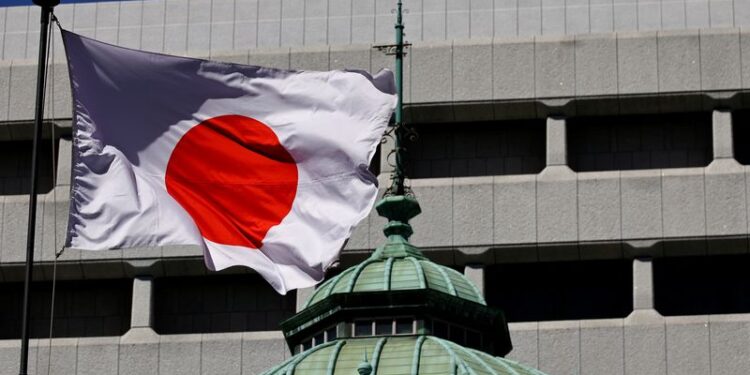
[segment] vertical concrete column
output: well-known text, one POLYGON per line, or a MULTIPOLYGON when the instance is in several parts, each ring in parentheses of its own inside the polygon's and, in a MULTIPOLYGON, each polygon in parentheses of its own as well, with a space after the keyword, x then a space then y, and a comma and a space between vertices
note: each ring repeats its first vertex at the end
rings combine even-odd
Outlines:
POLYGON ((70 139, 60 138, 57 151, 58 155, 57 161, 56 184, 58 186, 70 185, 70 181, 72 160, 72 142, 70 139))
POLYGON ((733 145, 732 123, 731 112, 728 110, 714 110, 712 116, 713 149, 714 159, 730 158, 734 158, 733 145))
POLYGON ((637 258, 633 260, 633 309, 635 310, 654 309, 653 276, 652 258, 637 258))
POLYGON ((149 276, 137 276, 134 278, 132 299, 131 322, 131 328, 152 328, 153 324, 153 278, 149 276))
POLYGON ((567 165, 567 141, 566 122, 564 118, 560 117, 548 117, 546 124, 546 162, 547 166, 567 165))
POLYGON ((485 266, 482 264, 467 264, 464 270, 464 274, 468 280, 472 282, 478 289, 482 296, 485 296, 485 266))
POLYGON ((309 298, 310 298, 315 290, 315 287, 310 287, 306 288, 301 288, 296 290, 296 312, 300 312, 304 307, 309 298))

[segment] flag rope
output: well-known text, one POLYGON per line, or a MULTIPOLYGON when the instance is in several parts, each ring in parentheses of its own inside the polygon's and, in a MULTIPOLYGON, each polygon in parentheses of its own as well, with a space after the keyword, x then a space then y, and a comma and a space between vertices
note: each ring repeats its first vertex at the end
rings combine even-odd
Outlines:
MULTIPOLYGON (((52 42, 48 44, 47 49, 46 74, 52 79, 52 83, 48 85, 47 77, 45 77, 45 89, 49 88, 48 94, 49 102, 47 118, 50 119, 51 137, 51 171, 53 208, 53 242, 52 249, 55 254, 53 261, 52 284, 51 290, 48 344, 47 363, 47 375, 51 374, 52 350, 52 342, 54 323, 54 318, 56 295, 56 281, 57 260, 59 256, 57 250, 57 212, 56 208, 57 198, 56 194, 57 180, 57 149, 56 145, 57 139, 55 119, 55 74, 54 63, 55 59, 54 36, 54 28, 51 22, 48 27, 48 32, 49 38, 52 42), (50 67, 52 70, 50 74, 50 67)), ((55 13, 51 11, 51 18, 56 21, 55 13)))

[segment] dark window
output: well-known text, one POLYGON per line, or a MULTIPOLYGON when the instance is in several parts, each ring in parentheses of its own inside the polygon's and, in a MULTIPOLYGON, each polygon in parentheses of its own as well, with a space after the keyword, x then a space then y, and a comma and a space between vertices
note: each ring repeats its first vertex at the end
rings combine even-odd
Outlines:
POLYGON ((278 330, 280 322, 293 315, 295 310, 296 296, 293 291, 285 296, 277 294, 259 275, 235 275, 156 278, 154 287, 155 321, 155 330, 161 334, 232 332, 278 330))
POLYGON ((411 319, 398 319, 396 322, 396 334, 409 334, 413 333, 413 320, 411 319))
POLYGON ((481 334, 478 332, 470 330, 466 330, 466 345, 472 348, 481 348, 481 334))
MULTIPOLYGON (((132 279, 114 279, 110 280, 57 281, 56 286, 53 331, 53 337, 121 336, 130 328, 130 321, 132 294, 132 279)), ((0 287, 0 320, 0 339, 19 339, 21 335, 21 310, 23 294, 23 283, 2 283, 0 287)), ((32 286, 30 334, 32 338, 44 338, 49 337, 52 282, 34 282, 32 286)))
POLYGON ((450 328, 449 336, 449 340, 455 343, 460 345, 464 345, 465 343, 465 330, 464 328, 453 325, 451 325, 450 328))
POLYGON ((302 346, 303 350, 307 350, 311 348, 312 348, 312 339, 309 339, 304 342, 303 342, 302 346))
MULTIPOLYGON (((0 141, 0 195, 19 195, 28 194, 30 189, 30 178, 32 147, 32 141, 0 141)), ((39 146, 39 172, 38 170, 39 181, 38 190, 41 195, 50 192, 53 186, 53 172, 52 142, 49 140, 43 140, 39 146)))
POLYGON ((607 260, 602 261, 558 262, 495 265, 487 268, 487 300, 489 305, 503 310, 508 322, 613 318, 626 317, 632 310, 632 260, 607 260))
POLYGON ((433 330, 432 334, 437 337, 446 338, 448 337, 448 325, 444 322, 435 320, 434 322, 433 320, 433 330))
POLYGON ((544 168, 545 160, 545 120, 526 120, 524 121, 513 121, 437 124, 419 124, 414 126, 418 136, 414 140, 406 142, 407 152, 407 166, 408 175, 413 178, 460 177, 471 176, 529 174, 536 174, 544 168))
POLYGON ((377 320, 376 323, 375 330, 376 330, 375 334, 378 335, 389 335, 393 333, 393 324, 391 320, 377 320))
POLYGON ((333 328, 329 328, 326 332, 327 341, 332 341, 336 339, 337 339, 337 331, 336 327, 331 327, 333 328))
POLYGON ((355 324, 355 336, 371 336, 372 334, 372 322, 370 321, 356 321, 355 324))
POLYGON ((739 163, 746 165, 750 165, 750 109, 746 109, 744 110, 736 111, 732 113, 734 150, 735 158, 739 163))
POLYGON ((320 332, 314 336, 314 341, 315 345, 319 345, 325 342, 324 333, 325 332, 320 332))
POLYGON ((704 167, 712 161, 711 112, 687 113, 589 117, 571 118, 567 120, 567 139, 569 150, 569 164, 573 170, 582 172, 592 171, 646 169, 692 167, 704 167))
POLYGON ((746 313, 750 312, 750 255, 728 255, 726 256, 661 258, 654 260, 654 285, 655 307, 663 315, 669 316, 680 315, 746 313))

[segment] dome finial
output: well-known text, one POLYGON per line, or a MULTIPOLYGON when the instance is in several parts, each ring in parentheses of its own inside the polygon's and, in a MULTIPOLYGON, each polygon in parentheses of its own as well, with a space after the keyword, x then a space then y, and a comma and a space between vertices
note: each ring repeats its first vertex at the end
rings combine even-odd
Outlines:
POLYGON ((367 353, 365 349, 364 354, 364 358, 363 362, 360 363, 357 368, 357 371, 359 375, 369 375, 371 374, 373 369, 371 364, 368 362, 367 353))

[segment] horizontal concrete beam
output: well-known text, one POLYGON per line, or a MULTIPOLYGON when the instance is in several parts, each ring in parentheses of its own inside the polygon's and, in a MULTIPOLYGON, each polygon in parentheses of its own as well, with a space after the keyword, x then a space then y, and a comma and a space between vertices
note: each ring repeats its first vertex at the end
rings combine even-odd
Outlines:
MULTIPOLYGON (((750 36, 736 29, 597 34, 572 37, 543 37, 520 39, 491 39, 415 42, 407 56, 404 75, 404 103, 418 104, 534 100, 546 102, 542 107, 565 107, 566 100, 599 97, 615 97, 631 95, 675 95, 693 92, 726 98, 734 92, 750 89, 750 69, 741 70, 741 66, 750 66, 750 54, 741 52, 740 44, 746 44, 750 36)), ((377 71, 383 68, 393 69, 393 58, 372 50, 372 41, 361 44, 345 45, 293 46, 214 52, 200 50, 178 51, 174 53, 236 63, 246 63, 286 69, 315 70, 353 68, 377 71)), ((0 121, 27 121, 33 118, 36 69, 33 60, 10 59, 0 60, 0 86, 7 85, 10 89, 0 94, 0 121)), ((53 93, 47 97, 49 112, 56 118, 70 118, 71 102, 69 77, 62 59, 51 68, 50 83, 53 93)), ((423 113, 411 120, 426 121, 435 116, 452 122, 453 118, 477 120, 499 118, 510 108, 520 109, 512 102, 509 107, 491 106, 468 107, 459 105, 440 112, 423 113)), ((600 103, 579 107, 583 113, 604 108, 600 103)), ((638 108, 647 108, 651 104, 641 101, 638 108)), ((532 106, 525 109, 536 113, 540 110, 532 106)), ((132 7, 139 2, 128 2, 125 8, 132 7)))

